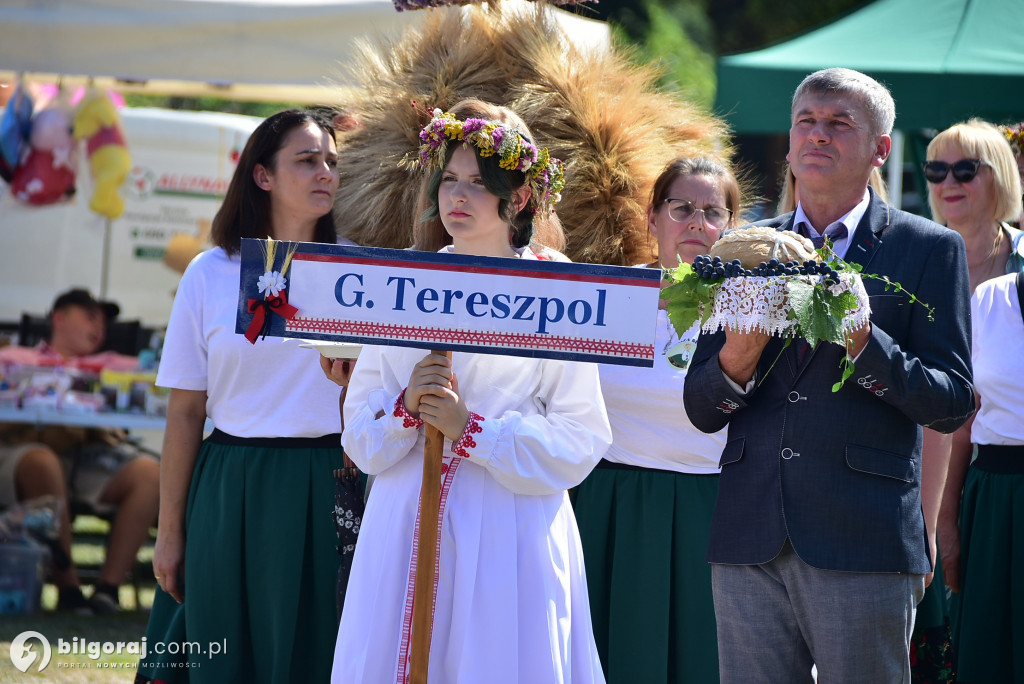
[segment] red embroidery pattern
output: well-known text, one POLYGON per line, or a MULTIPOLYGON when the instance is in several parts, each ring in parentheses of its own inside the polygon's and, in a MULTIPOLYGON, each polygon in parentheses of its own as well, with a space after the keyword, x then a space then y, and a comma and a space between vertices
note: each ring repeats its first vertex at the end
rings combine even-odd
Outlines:
POLYGON ((478 446, 471 434, 480 434, 483 430, 480 423, 485 420, 482 416, 470 411, 470 417, 465 429, 457 442, 453 443, 451 451, 456 455, 468 459, 471 455, 467 450, 478 446))
MULTIPOLYGON (((418 562, 418 546, 420 519, 417 511, 412 543, 412 553, 403 620, 397 677, 397 684, 409 684, 409 663, 411 652, 412 617, 416 571, 418 562)), ((431 617, 431 630, 433 627, 433 619, 440 572, 441 530, 448 497, 457 470, 462 459, 457 457, 445 457, 442 466, 442 478, 438 517, 438 532, 435 559, 435 567, 431 617)))
POLYGON ((410 414, 405 407, 404 400, 405 389, 403 389, 395 403, 393 413, 394 416, 403 419, 403 428, 413 428, 418 429, 424 425, 424 421, 410 414))
POLYGON ((467 344, 494 347, 509 347, 624 357, 654 360, 653 345, 547 334, 434 328, 430 327, 360 321, 344 319, 308 318, 296 316, 285 323, 287 332, 315 333, 357 336, 381 340, 404 340, 421 342, 426 345, 467 344))

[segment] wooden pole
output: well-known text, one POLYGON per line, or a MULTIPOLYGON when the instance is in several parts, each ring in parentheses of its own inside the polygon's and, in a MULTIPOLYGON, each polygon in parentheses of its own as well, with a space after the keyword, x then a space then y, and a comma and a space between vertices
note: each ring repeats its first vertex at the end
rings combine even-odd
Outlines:
MULTIPOLYGON (((444 443, 444 435, 437 429, 427 424, 419 508, 418 550, 414 588, 410 673, 409 684, 427 684, 428 664, 432 632, 433 598, 438 530, 442 464, 444 443)), ((443 355, 450 359, 452 352, 432 350, 433 354, 443 355)))

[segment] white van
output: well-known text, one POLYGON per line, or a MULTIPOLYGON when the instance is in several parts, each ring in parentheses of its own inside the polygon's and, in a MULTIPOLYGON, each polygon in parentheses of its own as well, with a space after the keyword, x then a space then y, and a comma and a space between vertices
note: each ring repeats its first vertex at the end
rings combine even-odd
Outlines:
POLYGON ((180 273, 165 266, 162 259, 169 240, 177 234, 204 236, 222 198, 247 139, 262 119, 223 113, 174 111, 151 108, 122 108, 120 114, 133 168, 121 190, 126 209, 120 218, 110 221, 90 211, 87 205, 92 191, 87 162, 80 152, 76 196, 67 202, 37 208, 20 203, 0 180, 0 321, 17 321, 23 312, 45 315, 56 294, 74 286, 86 287, 99 297, 119 303, 122 319, 139 319, 145 327, 166 327, 180 273))

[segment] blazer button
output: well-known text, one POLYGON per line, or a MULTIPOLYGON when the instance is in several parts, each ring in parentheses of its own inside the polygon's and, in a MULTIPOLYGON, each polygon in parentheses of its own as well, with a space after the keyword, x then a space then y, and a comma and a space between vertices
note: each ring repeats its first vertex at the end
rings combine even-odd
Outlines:
POLYGON ((788 396, 788 402, 795 403, 801 400, 807 400, 807 397, 802 396, 796 391, 791 391, 788 396))
POLYGON ((790 448, 787 447, 782 450, 781 455, 784 460, 789 460, 795 456, 798 457, 799 453, 795 452, 790 448))

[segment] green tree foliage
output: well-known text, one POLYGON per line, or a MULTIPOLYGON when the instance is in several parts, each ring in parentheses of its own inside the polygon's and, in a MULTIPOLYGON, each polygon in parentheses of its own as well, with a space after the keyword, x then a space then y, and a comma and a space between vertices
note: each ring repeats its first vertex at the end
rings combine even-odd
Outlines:
POLYGON ((715 55, 756 49, 812 29, 868 3, 864 0, 745 0, 601 0, 585 7, 599 17, 621 26, 633 42, 643 41, 656 17, 647 11, 647 3, 657 4, 676 21, 682 23, 688 35, 704 50, 715 55))
POLYGON ((624 27, 613 24, 613 35, 617 45, 633 48, 635 58, 646 63, 658 63, 664 70, 662 85, 667 89, 677 91, 689 100, 710 109, 713 102, 715 86, 714 59, 710 52, 690 37, 694 33, 706 33, 710 26, 703 14, 694 14, 689 7, 679 6, 670 9, 658 4, 657 0, 644 0, 645 13, 651 20, 645 29, 642 40, 635 44, 624 27), (696 28, 688 31, 690 25, 696 28))
POLYGON ((663 0, 669 3, 682 2, 702 5, 715 28, 717 52, 721 54, 751 50, 784 40, 813 29, 820 25, 831 21, 859 7, 870 3, 863 0, 789 0, 782 2, 774 0, 688 0, 663 0))
POLYGON ((710 107, 713 100, 715 87, 714 60, 718 55, 756 49, 800 34, 832 20, 864 4, 863 0, 728 0, 600 0, 599 4, 589 6, 595 13, 611 23, 616 41, 621 45, 634 47, 638 59, 661 63, 667 72, 662 85, 678 90, 695 101, 710 107))

